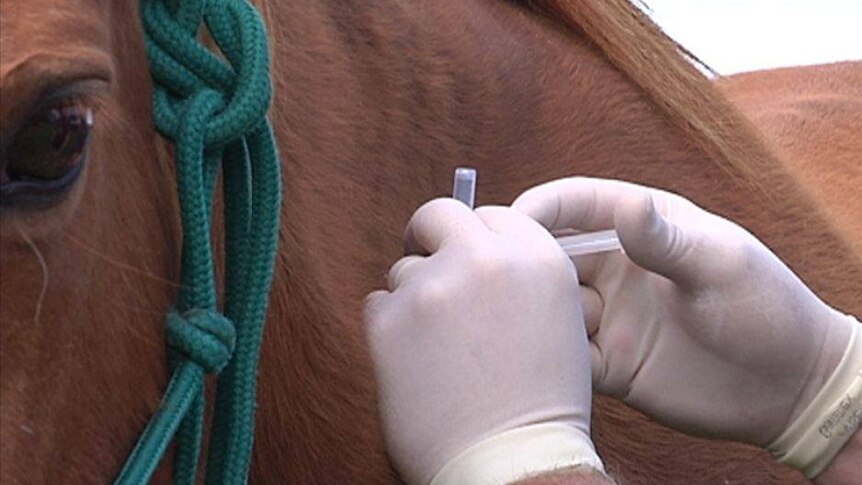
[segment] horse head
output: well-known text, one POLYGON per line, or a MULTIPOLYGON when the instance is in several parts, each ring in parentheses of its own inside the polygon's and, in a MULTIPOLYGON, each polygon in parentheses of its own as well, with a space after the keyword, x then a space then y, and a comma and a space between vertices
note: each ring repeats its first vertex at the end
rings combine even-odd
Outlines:
POLYGON ((3 48, 0 57, 0 94, 2 218, 0 225, 0 334, 2 338, 2 478, 25 477, 36 482, 98 480, 87 474, 94 461, 109 461, 116 471, 123 460, 116 450, 129 448, 128 437, 137 434, 159 400, 165 378, 164 314, 176 293, 179 264, 179 223, 170 154, 154 129, 151 111, 151 84, 136 1, 38 0, 2 2, 0 24, 3 48), (80 429, 101 429, 86 436, 87 456, 68 463, 62 450, 81 445, 80 429), (56 403, 63 403, 61 415, 56 412, 56 403))

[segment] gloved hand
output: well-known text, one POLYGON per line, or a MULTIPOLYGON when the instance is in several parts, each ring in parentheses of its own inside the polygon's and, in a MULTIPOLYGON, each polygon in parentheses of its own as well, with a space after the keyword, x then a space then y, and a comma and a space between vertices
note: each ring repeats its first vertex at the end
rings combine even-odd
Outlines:
POLYGON ((679 195, 617 181, 571 177, 526 190, 511 207, 530 216, 550 230, 571 229, 589 231, 615 228, 625 250, 573 258, 579 273, 591 347, 594 387, 600 392, 615 396, 666 424, 694 434, 743 441, 771 449, 779 457, 797 440, 801 423, 825 409, 823 403, 813 401, 844 357, 843 372, 832 386, 847 386, 862 363, 862 337, 856 339, 853 353, 847 344, 860 325, 854 319, 835 311, 813 294, 799 278, 753 235, 732 222, 705 211, 679 195), (793 422, 796 427, 778 440, 793 422), (810 404, 813 409, 800 419, 810 404))
POLYGON ((408 224, 405 239, 406 255, 389 272, 389 291, 378 291, 367 296, 365 312, 366 332, 375 366, 381 414, 387 448, 397 470, 409 484, 507 483, 554 468, 581 465, 602 469, 589 436, 591 393, 588 346, 574 267, 550 235, 536 222, 506 207, 483 207, 474 211, 452 199, 436 199, 418 209, 408 224))

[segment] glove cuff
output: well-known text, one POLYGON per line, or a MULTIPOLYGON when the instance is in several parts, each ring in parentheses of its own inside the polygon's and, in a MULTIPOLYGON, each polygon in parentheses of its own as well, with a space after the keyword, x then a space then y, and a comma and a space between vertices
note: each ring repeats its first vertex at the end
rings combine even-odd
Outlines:
POLYGON ((467 484, 500 485, 507 484, 556 470, 577 466, 586 466, 604 472, 604 467, 595 450, 589 435, 578 429, 558 423, 545 423, 513 429, 486 439, 470 447, 448 462, 431 481, 429 485, 454 485, 467 484))
POLYGON ((840 362, 821 390, 802 413, 781 435, 768 445, 768 449, 778 461, 800 470, 809 478, 817 476, 834 458, 859 427, 862 420, 862 334, 861 325, 853 317, 847 316, 853 327, 847 348, 840 362))

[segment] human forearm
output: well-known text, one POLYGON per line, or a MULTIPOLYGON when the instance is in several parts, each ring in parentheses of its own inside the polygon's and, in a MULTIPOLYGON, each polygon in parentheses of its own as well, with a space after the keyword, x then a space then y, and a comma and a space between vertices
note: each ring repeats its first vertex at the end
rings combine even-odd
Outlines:
MULTIPOLYGON (((589 467, 575 467, 522 480, 512 485, 617 485, 615 481, 602 472, 589 467)), ((850 483, 848 482, 833 482, 836 483, 850 483)), ((832 481, 827 485, 832 485, 832 481)))
POLYGON ((600 472, 604 468, 588 435, 582 430, 559 424, 538 424, 516 428, 491 437, 473 445, 449 461, 435 476, 430 485, 450 485, 480 483, 514 483, 527 477, 543 477, 562 470, 579 474, 592 474, 600 472))
POLYGON ((862 481, 862 429, 858 429, 827 468, 812 481, 817 485, 859 485, 862 481))

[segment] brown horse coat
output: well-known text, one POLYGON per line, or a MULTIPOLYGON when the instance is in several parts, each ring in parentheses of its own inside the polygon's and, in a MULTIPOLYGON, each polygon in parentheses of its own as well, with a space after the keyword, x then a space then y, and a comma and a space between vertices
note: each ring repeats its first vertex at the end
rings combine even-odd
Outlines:
MULTIPOLYGON (((862 314, 862 254, 852 240, 859 237, 858 217, 832 215, 842 206, 822 196, 830 190, 784 161, 787 145, 775 152, 728 102, 686 62, 675 47, 625 1, 533 2, 550 20, 523 3, 494 0, 402 2, 387 0, 359 2, 297 0, 259 3, 270 30, 276 98, 271 114, 280 144, 285 170, 284 224, 262 360, 253 483, 392 483, 376 417, 373 384, 360 319, 363 295, 383 285, 385 270, 401 254, 400 233, 411 212, 424 201, 448 192, 453 167, 467 163, 480 169, 479 203, 507 203, 532 184, 572 174, 620 178, 673 190, 747 226, 779 253, 826 300, 845 311, 862 314)), ((151 125, 150 88, 135 0, 5 0, 0 6, 0 71, 2 139, 5 148, 45 87, 97 80, 105 86, 81 101, 99 107, 85 174, 66 203, 36 214, 3 210, 0 251, 0 386, 0 479, 5 483, 105 482, 115 475, 157 403, 165 384, 163 318, 177 288, 179 236, 170 153, 151 125)), ((594 436, 610 470, 629 483, 787 483, 801 478, 752 448, 686 437, 662 427, 610 399, 596 397, 594 436)), ((858 102, 834 114, 836 123, 859 127, 858 102)), ((852 66, 834 74, 843 77, 859 71, 852 66)), ((858 160, 858 151, 848 147, 848 161, 858 160)), ((732 82, 725 88, 741 101, 732 82)), ((828 157, 819 171, 830 172, 828 157)))

